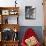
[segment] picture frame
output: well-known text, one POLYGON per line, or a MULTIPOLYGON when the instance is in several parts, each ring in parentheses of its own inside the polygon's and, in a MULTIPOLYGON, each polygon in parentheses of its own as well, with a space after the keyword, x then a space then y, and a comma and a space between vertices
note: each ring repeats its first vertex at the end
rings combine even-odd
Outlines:
POLYGON ((10 10, 9 13, 11 15, 16 15, 18 12, 15 10, 10 10))
POLYGON ((25 19, 35 19, 36 17, 36 13, 35 8, 34 8, 31 6, 25 6, 25 19))
POLYGON ((2 10, 2 15, 9 15, 9 10, 2 10))

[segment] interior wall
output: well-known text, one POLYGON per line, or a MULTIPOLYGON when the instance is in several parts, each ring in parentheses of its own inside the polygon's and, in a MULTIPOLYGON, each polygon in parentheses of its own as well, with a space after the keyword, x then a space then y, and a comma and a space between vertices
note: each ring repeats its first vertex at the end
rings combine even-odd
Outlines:
MULTIPOLYGON (((19 6, 19 16, 20 14, 19 18, 19 22, 20 26, 43 26, 44 22, 43 24, 43 19, 44 15, 43 17, 43 11, 42 0, 32 0, 34 1, 30 0, 17 0, 17 4, 18 2, 17 6, 19 6), (36 13, 36 18, 35 16, 36 19, 35 20, 31 20, 30 18, 30 20, 26 20, 25 17, 25 6, 32 6, 37 9, 35 9, 36 11, 35 15, 36 13)), ((15 5, 14 1, 16 0, 8 0, 10 1, 6 0, 0 0, 0 6, 2 7, 6 6, 5 7, 15 6, 15 5)), ((12 17, 11 16, 11 18, 12 18, 12 17)), ((9 20, 10 20, 10 19, 9 18, 9 20)), ((13 22, 14 22, 14 21, 13 20, 13 22)))
POLYGON ((32 0, 34 1, 30 0, 32 1, 28 0, 24 0, 26 1, 21 2, 23 1, 20 1, 21 6, 20 11, 20 16, 19 20, 20 20, 19 23, 21 26, 43 26, 43 11, 42 0, 32 0), (25 17, 25 6, 32 6, 36 8, 36 19, 34 20, 26 20, 25 17), (21 21, 20 19, 21 18, 21 21))

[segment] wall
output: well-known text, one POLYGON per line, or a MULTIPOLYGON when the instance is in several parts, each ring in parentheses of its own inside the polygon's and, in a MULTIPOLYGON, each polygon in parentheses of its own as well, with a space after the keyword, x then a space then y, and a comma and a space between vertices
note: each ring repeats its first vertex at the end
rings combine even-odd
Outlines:
MULTIPOLYGON (((19 18, 19 22, 20 26, 43 26, 44 22, 43 24, 43 11, 42 0, 32 0, 34 1, 30 0, 20 0, 22 1, 18 0, 17 1, 18 4, 16 5, 20 7, 19 12, 19 16, 20 14, 19 18), (36 8, 36 19, 34 20, 26 20, 25 17, 25 6, 32 6, 36 8)), ((16 0, 8 0, 10 1, 6 0, 0 0, 0 6, 5 7, 3 6, 8 7, 6 6, 10 7, 8 6, 14 6, 15 5, 14 1, 16 0)))
POLYGON ((28 0, 24 0, 26 1, 21 2, 23 1, 20 1, 21 6, 20 11, 21 9, 20 14, 20 18, 19 19, 22 26, 42 26, 43 24, 43 14, 42 7, 43 9, 42 4, 42 0, 34 0, 32 1, 28 0), (25 15, 24 17, 25 13, 25 6, 29 6, 27 5, 32 6, 36 8, 36 20, 25 20, 25 15), (21 17, 21 21, 20 19, 21 17))

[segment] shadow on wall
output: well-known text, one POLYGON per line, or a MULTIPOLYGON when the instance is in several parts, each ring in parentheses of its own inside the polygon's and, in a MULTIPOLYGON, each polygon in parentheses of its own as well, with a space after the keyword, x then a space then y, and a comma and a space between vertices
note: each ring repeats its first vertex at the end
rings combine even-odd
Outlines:
POLYGON ((19 37, 20 41, 21 41, 25 32, 28 28, 31 28, 35 31, 40 42, 43 43, 43 32, 42 34, 43 30, 42 32, 42 26, 21 26, 20 28, 19 37))

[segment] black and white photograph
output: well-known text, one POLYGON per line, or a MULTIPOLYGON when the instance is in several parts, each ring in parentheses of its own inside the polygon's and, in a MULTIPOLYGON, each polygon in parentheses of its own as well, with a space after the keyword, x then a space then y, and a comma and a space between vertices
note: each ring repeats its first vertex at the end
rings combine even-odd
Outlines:
POLYGON ((25 19, 35 19, 35 15, 36 17, 35 12, 35 8, 32 8, 32 6, 25 6, 25 19))

